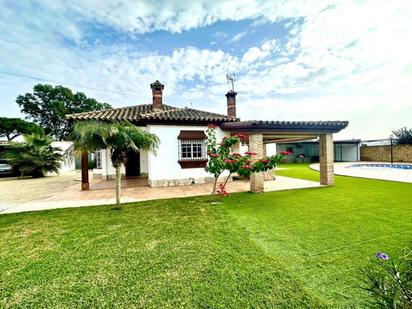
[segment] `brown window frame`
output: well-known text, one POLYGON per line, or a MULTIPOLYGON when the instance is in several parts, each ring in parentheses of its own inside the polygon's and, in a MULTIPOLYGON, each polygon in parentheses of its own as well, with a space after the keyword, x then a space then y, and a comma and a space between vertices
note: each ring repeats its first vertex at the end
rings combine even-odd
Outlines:
POLYGON ((195 131, 181 130, 178 139, 178 162, 182 168, 202 168, 206 166, 208 160, 207 155, 206 135, 205 135, 204 131, 195 131), (184 146, 186 146, 186 151, 184 151, 184 146), (194 155, 196 152, 198 155, 194 155))

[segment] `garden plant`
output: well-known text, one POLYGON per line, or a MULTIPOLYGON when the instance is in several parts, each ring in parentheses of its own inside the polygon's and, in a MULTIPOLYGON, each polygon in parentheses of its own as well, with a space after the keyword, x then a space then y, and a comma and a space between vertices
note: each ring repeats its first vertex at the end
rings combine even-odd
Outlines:
POLYGON ((213 189, 211 195, 217 194, 227 196, 228 194, 226 187, 227 182, 234 173, 237 173, 239 176, 248 177, 253 173, 264 172, 276 168, 282 159, 291 153, 286 151, 257 160, 252 158, 258 154, 248 151, 243 154, 232 152, 232 147, 247 140, 247 135, 243 134, 236 134, 232 136, 223 138, 220 144, 217 143, 216 132, 217 125, 209 124, 207 131, 207 143, 209 160, 205 169, 208 172, 212 173, 214 177, 213 189), (228 173, 223 183, 217 187, 217 183, 220 177, 226 170, 228 173))
POLYGON ((25 142, 19 143, 10 143, 2 154, 2 158, 6 159, 15 170, 22 176, 31 176, 35 178, 42 177, 49 173, 58 173, 62 161, 64 156, 60 148, 51 146, 53 139, 49 136, 41 134, 24 135, 25 142))
POLYGON ((369 292, 373 299, 372 305, 376 308, 388 308, 392 309, 401 308, 412 308, 412 249, 404 248, 400 256, 396 258, 391 258, 388 254, 381 252, 377 252, 375 261, 369 267, 364 269, 363 271, 366 277, 365 281, 366 285, 364 288, 369 292))
POLYGON ((72 138, 75 144, 75 148, 79 151, 94 151, 98 149, 110 148, 110 156, 112 164, 116 171, 116 204, 120 205, 121 185, 121 166, 127 162, 127 154, 129 150, 136 151, 143 149, 155 151, 159 143, 158 136, 142 130, 128 122, 119 122, 109 123, 94 121, 83 121, 75 124, 72 138))

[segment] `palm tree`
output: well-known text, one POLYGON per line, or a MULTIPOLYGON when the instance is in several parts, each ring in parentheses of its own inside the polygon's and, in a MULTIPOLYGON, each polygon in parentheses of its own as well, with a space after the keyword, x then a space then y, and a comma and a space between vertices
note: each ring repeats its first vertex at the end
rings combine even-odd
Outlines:
POLYGON ((2 157, 9 161, 10 165, 19 172, 21 176, 30 175, 35 178, 42 177, 47 173, 53 172, 57 174, 64 156, 61 149, 57 147, 53 147, 51 144, 53 140, 51 137, 39 134, 24 135, 25 141, 22 143, 13 143, 9 144, 4 152, 3 151, 2 157))
POLYGON ((102 149, 109 148, 112 164, 116 171, 116 204, 120 204, 121 176, 121 166, 127 162, 127 152, 131 150, 136 152, 142 149, 155 151, 158 147, 159 141, 158 136, 142 130, 128 122, 117 122, 111 123, 95 121, 83 121, 75 124, 72 136, 77 150, 84 151, 94 151, 98 149, 102 149))

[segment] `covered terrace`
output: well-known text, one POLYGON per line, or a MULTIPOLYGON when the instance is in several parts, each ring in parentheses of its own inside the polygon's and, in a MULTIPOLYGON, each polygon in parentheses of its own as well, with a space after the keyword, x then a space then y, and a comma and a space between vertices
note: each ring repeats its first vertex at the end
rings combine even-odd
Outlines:
MULTIPOLYGON (((225 123, 220 127, 224 130, 233 133, 247 133, 249 137, 249 150, 256 153, 254 160, 259 160, 266 156, 266 145, 273 143, 285 143, 315 139, 319 139, 320 184, 330 186, 334 184, 334 176, 333 165, 334 161, 333 148, 333 134, 338 132, 347 127, 348 121, 311 121, 307 122, 299 121, 240 121, 238 122, 225 123)), ((264 192, 264 173, 253 173, 250 178, 250 190, 253 192, 264 192)))

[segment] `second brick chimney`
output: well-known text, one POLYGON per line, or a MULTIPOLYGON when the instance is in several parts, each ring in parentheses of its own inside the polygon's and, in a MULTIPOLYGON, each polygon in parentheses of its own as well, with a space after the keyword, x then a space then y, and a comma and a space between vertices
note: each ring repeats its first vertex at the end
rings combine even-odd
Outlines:
POLYGON ((236 98, 237 92, 231 90, 225 95, 227 98, 227 114, 229 117, 233 117, 236 118, 236 98))
POLYGON ((162 94, 163 88, 164 90, 164 85, 162 84, 157 80, 156 81, 150 84, 152 90, 153 104, 153 110, 163 110, 162 94))

